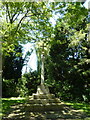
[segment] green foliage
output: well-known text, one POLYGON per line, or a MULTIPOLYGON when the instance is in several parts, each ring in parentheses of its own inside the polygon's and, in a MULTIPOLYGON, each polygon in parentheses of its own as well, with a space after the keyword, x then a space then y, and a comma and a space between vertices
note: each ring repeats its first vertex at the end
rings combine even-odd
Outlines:
POLYGON ((3 84, 2 88, 3 90, 2 95, 3 99, 5 96, 6 98, 11 97, 16 97, 20 96, 23 97, 33 95, 31 94, 36 93, 37 89, 37 87, 40 83, 40 77, 36 71, 29 73, 25 73, 22 78, 19 78, 17 84, 14 83, 14 79, 6 80, 3 79, 3 84))
POLYGON ((44 2, 1 2, 1 9, 2 7, 1 14, 1 24, 2 29, 0 31, 2 37, 2 41, 5 41, 2 44, 2 49, 4 54, 8 54, 6 53, 9 52, 13 51, 13 47, 12 44, 15 45, 17 45, 19 43, 25 43, 33 41, 36 42, 34 41, 40 40, 40 36, 45 36, 49 37, 50 36, 49 32, 51 31, 51 25, 49 21, 50 17, 52 16, 50 8, 48 8, 47 3, 50 6, 46 1, 46 3, 44 2))
POLYGON ((90 81, 89 77, 90 75, 90 69, 89 57, 90 59, 89 49, 90 49, 88 44, 87 37, 87 22, 88 10, 84 8, 81 4, 82 3, 68 3, 64 12, 66 13, 64 14, 62 14, 62 18, 59 18, 56 23, 54 32, 55 36, 53 40, 51 42, 51 46, 49 54, 49 58, 46 61, 46 72, 47 78, 46 83, 49 84, 51 92, 52 92, 62 100, 69 100, 84 101, 89 102, 90 98, 89 95, 90 97, 90 81))
POLYGON ((3 79, 3 80, 2 84, 3 82, 2 87, 2 97, 4 97, 8 98, 14 96, 12 97, 17 97, 19 94, 17 90, 16 89, 16 84, 14 83, 14 79, 6 80, 3 79))
POLYGON ((25 86, 27 89, 27 93, 28 91, 27 95, 32 95, 32 93, 36 93, 37 89, 37 87, 40 83, 40 76, 39 76, 37 71, 36 71, 29 73, 25 73, 23 76, 22 80, 26 81, 25 86))
MULTIPOLYGON (((36 45, 36 49, 38 60, 38 72, 34 72, 30 73, 24 75, 22 79, 18 80, 17 85, 18 86, 14 86, 13 91, 17 90, 18 95, 24 96, 26 95, 30 95, 34 92, 36 92, 37 85, 40 83, 40 68, 41 64, 40 55, 42 51, 41 47, 41 43, 45 43, 46 47, 45 48, 45 55, 47 55, 46 59, 45 68, 45 75, 46 83, 50 87, 50 91, 54 93, 57 96, 64 100, 89 101, 90 97, 90 77, 89 79, 90 73, 90 47, 88 39, 87 41, 88 23, 88 10, 83 7, 82 3, 78 2, 70 3, 62 3, 58 2, 54 3, 42 2, 8 2, 3 2, 1 3, 2 11, 1 19, 2 29, 0 31, 2 38, 2 47, 4 57, 10 56, 10 53, 12 53, 11 57, 12 56, 14 57, 19 59, 20 57, 18 53, 16 50, 16 56, 13 56, 15 53, 15 46, 16 46, 21 43, 32 42, 36 42, 37 46, 36 45), (55 17, 55 15, 58 15, 58 19, 57 19, 55 27, 53 27, 50 21, 51 16, 55 17)), ((12 81, 8 80, 8 83, 6 79, 5 86, 9 85, 8 89, 10 89, 9 91, 12 91, 11 90, 10 87, 13 83, 13 79, 12 81)), ((15 75, 12 79, 22 70, 19 65, 20 71, 17 73, 15 70, 15 75)), ((12 57, 12 61, 15 62, 13 58, 12 57)), ((28 60, 25 57, 26 61, 28 60)))
POLYGON ((27 80, 26 79, 22 77, 22 78, 18 80, 18 84, 17 84, 16 88, 18 95, 19 96, 24 97, 28 95, 28 88, 26 86, 27 80))
POLYGON ((20 45, 16 46, 15 45, 14 52, 10 52, 8 57, 8 55, 4 56, 2 56, 3 61, 2 68, 3 69, 2 78, 7 79, 14 79, 14 83, 17 83, 18 82, 18 78, 21 78, 22 70, 22 68, 24 64, 24 59, 22 57, 22 46, 20 45))

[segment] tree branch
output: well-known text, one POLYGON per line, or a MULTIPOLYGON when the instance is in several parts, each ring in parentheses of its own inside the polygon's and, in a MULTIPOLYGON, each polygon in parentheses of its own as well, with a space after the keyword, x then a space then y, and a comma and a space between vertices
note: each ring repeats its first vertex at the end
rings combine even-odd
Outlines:
MULTIPOLYGON (((10 12, 9 12, 8 4, 6 4, 6 10, 8 14, 8 17, 9 17, 9 22, 11 18, 10 18, 10 12)), ((11 22, 10 22, 11 23, 11 22)))
POLYGON ((19 12, 15 18, 14 17, 13 22, 17 19, 20 13, 20 10, 19 12))
POLYGON ((29 11, 28 9, 27 12, 25 14, 20 20, 16 28, 16 29, 15 33, 17 31, 20 25, 23 20, 27 15, 27 14, 29 11))
POLYGON ((12 16, 11 21, 12 24, 15 20, 14 19, 14 18, 17 13, 16 11, 12 16))
POLYGON ((27 15, 29 11, 28 9, 27 11, 23 17, 21 18, 16 28, 15 34, 16 33, 20 25, 25 17, 30 17, 34 15, 27 16, 27 15))

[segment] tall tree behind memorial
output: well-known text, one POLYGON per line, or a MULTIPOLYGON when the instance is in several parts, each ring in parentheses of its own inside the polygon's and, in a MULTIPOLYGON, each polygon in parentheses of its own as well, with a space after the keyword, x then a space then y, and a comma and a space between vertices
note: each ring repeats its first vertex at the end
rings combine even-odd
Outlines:
POLYGON ((83 95, 84 96, 87 98, 89 94, 87 96, 86 93, 85 86, 87 86, 86 84, 86 80, 89 86, 89 65, 89 61, 89 60, 87 56, 87 21, 88 11, 81 5, 83 4, 76 2, 78 3, 67 3, 66 7, 64 8, 63 8, 65 13, 64 15, 62 14, 61 18, 58 19, 55 28, 55 37, 53 41, 52 40, 50 55, 51 57, 49 62, 47 66, 49 66, 48 70, 49 76, 49 80, 53 81, 49 83, 52 84, 53 87, 51 88, 54 88, 54 92, 58 91, 57 94, 58 95, 62 97, 60 98, 67 99, 71 99, 82 100, 84 99, 83 95), (86 78, 82 76, 86 74, 86 71, 85 70, 86 66, 87 66, 87 73, 86 78), (80 70, 80 65, 83 66, 80 70), (85 57, 86 55, 86 59, 84 59, 85 57), (85 64, 88 64, 88 65, 83 65, 85 64), (82 71, 84 72, 81 72, 82 71))
POLYGON ((2 56, 6 58, 4 58, 3 69, 3 73, 2 77, 7 80, 10 79, 14 79, 14 82, 17 83, 18 83, 18 79, 21 78, 22 72, 22 68, 24 63, 24 59, 22 57, 22 46, 20 45, 16 46, 15 47, 14 52, 10 52, 9 54, 11 55, 7 56, 9 55, 5 56, 2 56))

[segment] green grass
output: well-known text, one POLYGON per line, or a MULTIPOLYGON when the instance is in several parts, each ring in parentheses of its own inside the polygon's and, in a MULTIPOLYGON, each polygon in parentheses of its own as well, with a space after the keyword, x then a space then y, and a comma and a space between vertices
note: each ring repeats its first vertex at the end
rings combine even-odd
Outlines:
POLYGON ((90 116, 90 104, 86 103, 79 103, 75 102, 69 103, 65 102, 65 104, 72 106, 74 109, 79 110, 84 112, 88 115, 90 116))
POLYGON ((2 98, 2 116, 6 114, 6 113, 10 108, 10 106, 15 104, 18 103, 24 103, 25 102, 25 98, 2 98))
MULTIPOLYGON (((25 103, 26 99, 27 98, 2 98, 2 116, 6 114, 6 113, 10 108, 10 106, 18 103, 25 103)), ((85 112, 89 117, 90 115, 90 104, 84 103, 79 103, 71 102, 73 103, 69 102, 63 102, 67 105, 69 105, 73 107, 74 109, 79 110, 85 112)), ((1 115, 0 114, 0 116, 1 116, 1 115)))

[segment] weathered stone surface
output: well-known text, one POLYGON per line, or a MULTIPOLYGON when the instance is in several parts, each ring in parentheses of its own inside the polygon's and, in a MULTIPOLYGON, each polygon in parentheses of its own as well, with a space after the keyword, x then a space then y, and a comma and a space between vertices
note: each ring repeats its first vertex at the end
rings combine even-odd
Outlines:
POLYGON ((36 99, 54 99, 55 97, 55 95, 51 94, 33 94, 33 98, 36 99))
POLYGON ((37 94, 36 92, 37 95, 44 94, 50 94, 49 89, 46 85, 42 84, 41 85, 37 87, 37 94))
POLYGON ((29 104, 26 104, 26 108, 27 107, 29 111, 49 111, 60 110, 63 106, 63 105, 60 100, 61 99, 55 98, 55 95, 54 94, 50 94, 49 89, 48 87, 42 84, 41 85, 37 87, 37 91, 35 95, 34 93, 31 98, 30 96, 30 100, 29 98, 27 103, 29 104))
POLYGON ((25 103, 26 104, 22 103, 22 105, 20 104, 18 104, 11 106, 11 108, 8 113, 4 116, 3 116, 2 120, 90 120, 90 116, 87 115, 83 112, 79 110, 77 110, 69 106, 64 104, 65 103, 61 103, 60 109, 58 109, 59 105, 58 107, 52 106, 42 106, 38 105, 40 106, 37 105, 33 107, 33 104, 31 107, 31 104, 25 103), (54 109, 54 111, 51 110, 54 109), (32 108, 32 112, 31 110, 32 108))
POLYGON ((25 107, 25 109, 26 107, 29 112, 33 111, 31 112, 38 111, 36 112, 43 111, 57 111, 61 110, 64 106, 64 104, 60 104, 58 105, 54 103, 52 104, 46 103, 48 104, 26 104, 25 107))

